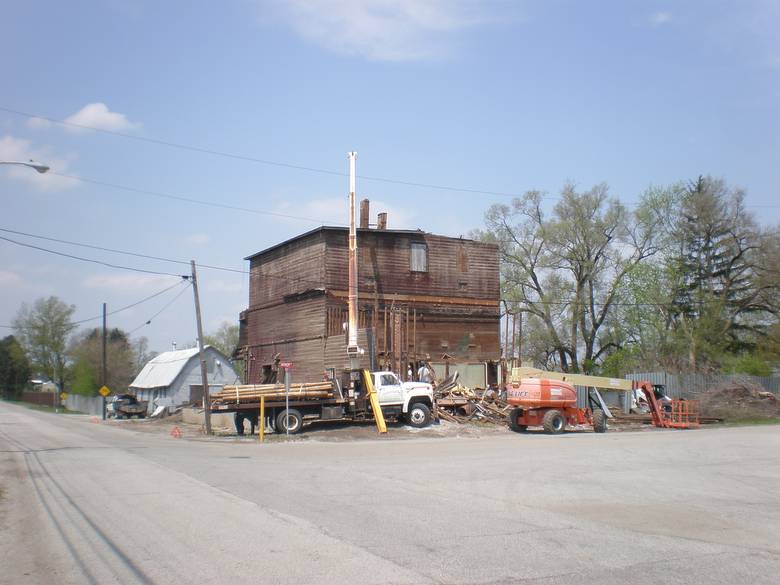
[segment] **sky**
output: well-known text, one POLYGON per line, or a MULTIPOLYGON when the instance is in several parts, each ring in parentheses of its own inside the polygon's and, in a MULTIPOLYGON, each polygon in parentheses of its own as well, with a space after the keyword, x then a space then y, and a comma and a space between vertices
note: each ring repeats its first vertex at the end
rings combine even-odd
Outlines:
POLYGON ((459 236, 482 226, 485 209, 533 188, 549 193, 549 206, 567 181, 585 189, 604 181, 625 204, 635 203, 645 189, 710 174, 746 190, 748 207, 765 226, 780 223, 780 3, 772 0, 712 1, 308 0, 143 1, 123 0, 24 1, 5 5, 0 30, 0 161, 36 159, 53 169, 43 176, 28 168, 0 165, 0 230, 0 237, 48 249, 49 253, 0 239, 0 326, 10 325, 22 303, 53 294, 76 307, 75 320, 97 317, 106 302, 110 325, 148 338, 155 352, 192 344, 196 337, 192 292, 177 275, 189 273, 188 261, 236 270, 199 269, 204 328, 211 333, 223 322, 235 323, 248 302, 248 263, 242 258, 317 226, 347 223, 347 151, 358 151, 358 197, 371 199, 371 213, 388 212, 388 226, 459 236), (63 240, 180 261, 175 263, 66 244, 63 240), (104 262, 112 267, 58 255, 53 252, 104 262))

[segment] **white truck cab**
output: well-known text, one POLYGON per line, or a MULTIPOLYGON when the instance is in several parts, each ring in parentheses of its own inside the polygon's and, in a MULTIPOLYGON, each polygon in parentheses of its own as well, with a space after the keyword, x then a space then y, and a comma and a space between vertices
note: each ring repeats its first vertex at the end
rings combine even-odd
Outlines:
POLYGON ((377 393, 382 410, 387 415, 403 416, 409 425, 418 428, 424 427, 431 423, 433 404, 433 388, 431 384, 420 382, 402 382, 395 373, 387 371, 372 372, 374 388, 377 393))

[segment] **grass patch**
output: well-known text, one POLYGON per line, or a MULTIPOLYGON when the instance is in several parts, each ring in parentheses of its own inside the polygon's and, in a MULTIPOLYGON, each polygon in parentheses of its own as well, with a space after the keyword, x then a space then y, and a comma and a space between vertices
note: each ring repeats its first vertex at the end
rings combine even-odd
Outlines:
POLYGON ((55 408, 51 406, 43 405, 21 401, 7 400, 2 401, 21 406, 33 410, 55 414, 85 414, 79 412, 66 410, 65 408, 60 406, 55 411, 55 408))
POLYGON ((780 418, 770 418, 748 417, 746 418, 741 418, 724 421, 723 425, 730 426, 744 426, 767 425, 780 425, 780 418))

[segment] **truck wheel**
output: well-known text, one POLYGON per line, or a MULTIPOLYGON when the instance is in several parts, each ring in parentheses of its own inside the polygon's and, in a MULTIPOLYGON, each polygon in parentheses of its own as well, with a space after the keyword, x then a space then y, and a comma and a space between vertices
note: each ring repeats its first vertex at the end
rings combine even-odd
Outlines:
POLYGON ((293 409, 282 410, 277 417, 276 422, 276 432, 280 434, 296 434, 300 432, 302 428, 303 420, 302 414, 297 410, 293 409))
POLYGON ((410 405, 406 418, 409 425, 416 428, 422 428, 428 426, 431 421, 431 412, 429 408, 426 404, 417 402, 410 405))
POLYGON ((565 419, 560 411, 553 409, 546 412, 543 418, 543 423, 544 431, 548 434, 561 434, 565 429, 565 419))
POLYGON ((523 409, 521 408, 515 408, 510 411, 508 416, 509 426, 510 429, 515 432, 524 432, 527 430, 527 426, 518 424, 517 421, 518 417, 522 415, 523 409))
POLYGON ((599 409, 594 411, 592 416, 594 432, 599 433, 603 433, 607 432, 608 426, 608 420, 604 411, 599 409))

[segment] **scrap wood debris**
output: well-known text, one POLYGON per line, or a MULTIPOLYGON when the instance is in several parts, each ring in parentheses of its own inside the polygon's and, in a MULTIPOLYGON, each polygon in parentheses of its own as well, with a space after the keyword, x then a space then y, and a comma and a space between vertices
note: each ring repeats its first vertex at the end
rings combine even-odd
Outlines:
POLYGON ((457 371, 434 388, 438 415, 441 419, 461 424, 468 422, 481 421, 497 424, 506 424, 508 413, 511 409, 510 405, 500 398, 495 390, 472 389, 462 385, 458 381, 457 371))

